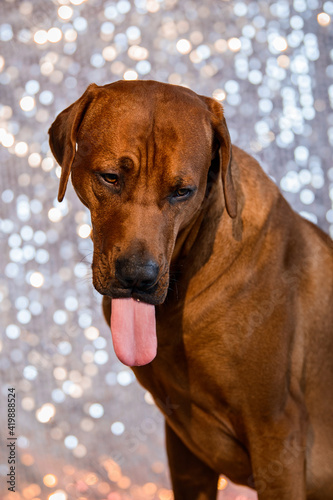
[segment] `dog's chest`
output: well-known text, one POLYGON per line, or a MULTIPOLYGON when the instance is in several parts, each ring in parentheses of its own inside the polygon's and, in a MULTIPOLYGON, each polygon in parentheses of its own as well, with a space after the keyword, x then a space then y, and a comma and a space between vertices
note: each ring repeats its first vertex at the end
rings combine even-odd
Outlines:
POLYGON ((229 411, 223 395, 223 370, 220 370, 222 376, 221 380, 216 381, 216 360, 209 357, 212 349, 207 344, 198 354, 200 362, 196 356, 189 355, 190 350, 199 347, 177 332, 176 321, 171 328, 169 321, 159 328, 159 347, 157 359, 147 366, 133 369, 139 381, 153 396, 157 405, 164 415, 169 424, 189 448, 205 462, 219 472, 226 474, 235 481, 245 482, 251 472, 247 454, 235 438, 233 429, 228 415, 229 411))

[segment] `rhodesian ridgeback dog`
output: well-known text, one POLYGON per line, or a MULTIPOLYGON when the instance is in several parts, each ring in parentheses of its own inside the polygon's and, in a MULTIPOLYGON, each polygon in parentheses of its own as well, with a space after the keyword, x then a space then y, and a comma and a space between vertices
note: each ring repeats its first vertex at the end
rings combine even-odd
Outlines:
POLYGON ((120 81, 104 86, 90 85, 80 99, 59 114, 49 130, 51 150, 62 169, 58 199, 63 199, 70 174, 76 194, 91 213, 94 253, 92 266, 94 287, 103 295, 104 316, 110 325, 115 353, 122 362, 132 367, 138 380, 152 395, 165 416, 167 450, 175 500, 212 500, 216 498, 219 473, 223 473, 233 481, 257 489, 259 500, 333 500, 333 244, 326 234, 292 210, 275 185, 252 157, 231 144, 222 106, 216 100, 198 95, 187 88, 150 81, 120 81))

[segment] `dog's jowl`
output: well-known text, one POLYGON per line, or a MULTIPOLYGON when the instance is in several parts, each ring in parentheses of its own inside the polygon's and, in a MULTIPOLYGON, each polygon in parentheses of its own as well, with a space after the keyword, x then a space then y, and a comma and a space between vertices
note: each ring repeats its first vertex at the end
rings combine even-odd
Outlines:
POLYGON ((218 477, 221 472, 237 483, 257 489, 259 500, 333 500, 333 247, 331 239, 318 228, 294 212, 254 159, 231 143, 222 107, 217 101, 197 94, 186 88, 150 81, 120 81, 106 86, 90 85, 80 99, 59 114, 49 130, 51 150, 62 169, 58 201, 63 199, 70 173, 75 191, 91 213, 94 254, 92 267, 94 287, 103 295, 104 316, 110 326, 115 353, 122 362, 132 367, 139 381, 152 395, 165 416, 167 450, 175 500, 212 500, 216 498, 218 477))

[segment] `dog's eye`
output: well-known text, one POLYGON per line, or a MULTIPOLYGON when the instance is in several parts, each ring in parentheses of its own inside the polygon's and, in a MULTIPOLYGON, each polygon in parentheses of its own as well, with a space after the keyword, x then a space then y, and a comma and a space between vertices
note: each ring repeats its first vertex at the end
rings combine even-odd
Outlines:
POLYGON ((190 199, 195 192, 197 188, 194 185, 193 187, 183 188, 179 187, 179 188, 174 190, 170 196, 170 203, 174 204, 175 203, 180 202, 184 202, 190 199))
POLYGON ((191 192, 191 190, 187 188, 180 188, 176 190, 174 194, 175 197, 181 198, 189 196, 189 195, 191 192))
POLYGON ((115 174, 110 173, 106 174, 101 174, 101 176, 105 182, 106 182, 113 185, 117 185, 119 180, 117 175, 115 174))

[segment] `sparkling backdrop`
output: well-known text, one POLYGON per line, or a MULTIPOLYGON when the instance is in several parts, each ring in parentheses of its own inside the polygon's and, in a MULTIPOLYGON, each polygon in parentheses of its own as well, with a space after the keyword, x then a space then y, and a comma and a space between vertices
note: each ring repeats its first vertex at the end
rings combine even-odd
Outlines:
MULTIPOLYGON (((332 27, 333 2, 314 0, 241 1, 141 0, 36 0, 32 1, 0 0, 0 149, 1 167, 0 190, 1 201, 0 224, 0 311, 1 434, 0 493, 3 500, 91 500, 168 500, 172 498, 164 451, 162 418, 154 406, 150 395, 138 386, 131 371, 118 362, 113 352, 110 333, 102 318, 99 295, 92 289, 90 265, 92 253, 89 215, 69 187, 64 203, 58 204, 56 198, 60 171, 49 150, 47 131, 57 113, 77 99, 91 81, 100 85, 120 79, 151 79, 188 86, 199 93, 214 97, 223 103, 233 142, 258 158, 265 170, 274 178, 293 207, 333 235, 333 179, 332 156, 333 134, 333 45, 332 27), (16 494, 7 492, 7 419, 6 404, 8 387, 15 387, 17 396, 16 414, 17 462, 16 494)), ((256 495, 220 479, 220 499, 246 500, 256 495)))

